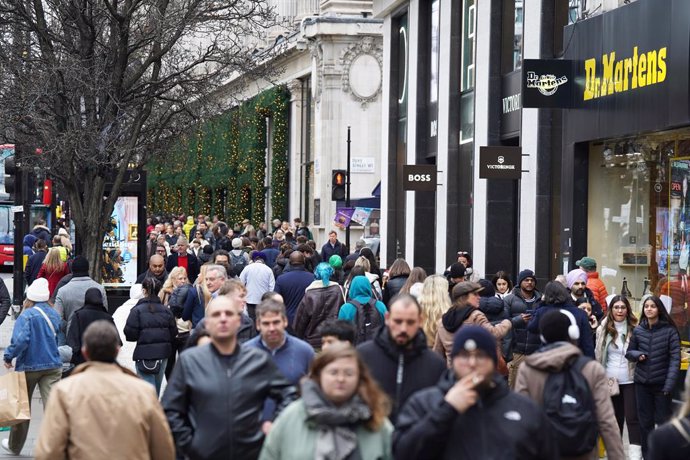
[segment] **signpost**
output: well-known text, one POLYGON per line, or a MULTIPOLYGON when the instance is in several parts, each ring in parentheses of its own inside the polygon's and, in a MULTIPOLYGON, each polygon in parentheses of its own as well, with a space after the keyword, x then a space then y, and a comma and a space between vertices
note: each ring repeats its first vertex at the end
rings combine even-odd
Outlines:
POLYGON ((437 185, 437 172, 436 165, 403 165, 403 190, 410 191, 436 191, 437 185))
POLYGON ((518 180, 521 178, 522 166, 522 152, 520 147, 502 146, 487 146, 485 147, 480 147, 479 177, 483 179, 507 179, 518 180))

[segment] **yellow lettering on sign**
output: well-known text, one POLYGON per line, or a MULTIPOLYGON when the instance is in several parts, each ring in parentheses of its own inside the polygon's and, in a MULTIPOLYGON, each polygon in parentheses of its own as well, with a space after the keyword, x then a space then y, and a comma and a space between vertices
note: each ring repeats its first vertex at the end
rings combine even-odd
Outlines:
POLYGON ((638 47, 634 47, 632 61, 632 89, 636 89, 638 86, 637 76, 638 56, 638 47))
POLYGON ((594 89, 593 91, 594 80, 596 73, 596 59, 592 58, 585 61, 585 72, 586 78, 584 94, 583 96, 584 100, 589 100, 594 98, 594 89))
POLYGON ((666 64, 665 60, 667 55, 667 48, 665 47, 659 50, 657 58, 658 62, 657 63, 658 67, 657 78, 658 83, 665 81, 666 77, 666 64))
POLYGON ((614 80, 614 88, 615 92, 619 92, 623 91, 623 67, 624 61, 619 61, 615 63, 614 80))
POLYGON ((654 49, 653 51, 649 51, 646 55, 647 67, 646 84, 651 85, 657 83, 657 53, 654 49))
POLYGON ((624 78, 623 91, 627 91, 629 89, 628 82, 628 76, 632 69, 632 59, 627 57, 624 61, 624 78))
POLYGON ((604 55, 602 59, 603 61, 603 80, 601 90, 601 96, 614 93, 613 77, 613 73, 615 57, 615 52, 611 52, 608 56, 604 55))

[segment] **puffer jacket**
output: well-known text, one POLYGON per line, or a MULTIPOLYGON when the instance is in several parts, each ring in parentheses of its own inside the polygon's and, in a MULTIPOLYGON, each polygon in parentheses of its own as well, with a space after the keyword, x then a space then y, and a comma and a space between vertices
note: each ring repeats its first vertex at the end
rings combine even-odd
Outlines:
POLYGON ((400 275, 389 279, 386 284, 383 290, 383 296, 382 301, 387 305, 389 305, 390 300, 398 294, 408 279, 409 275, 400 275))
POLYGON ((322 340, 319 328, 323 322, 329 319, 336 319, 338 315, 340 307, 345 301, 342 289, 338 283, 330 281, 328 285, 324 286, 322 280, 317 280, 308 286, 296 312, 293 328, 295 336, 308 342, 312 347, 317 348, 321 347, 322 340))
POLYGON ((512 292, 503 299, 508 317, 512 319, 513 327, 512 331, 513 337, 512 348, 512 352, 528 355, 534 352, 542 345, 538 333, 534 333, 527 330, 527 323, 521 320, 519 315, 528 312, 534 312, 541 304, 541 293, 535 289, 534 294, 534 302, 528 302, 523 298, 520 287, 515 287, 512 292))
POLYGON ((507 312, 505 311, 504 304, 502 300, 494 296, 488 297, 480 297, 480 303, 479 310, 482 311, 490 322, 494 323, 508 318, 507 312))
POLYGON ((678 332, 671 324, 660 320, 651 327, 646 317, 641 320, 640 325, 633 330, 632 335, 626 356, 627 359, 636 363, 634 382, 638 384, 657 385, 663 385, 663 392, 672 392, 679 376, 680 356, 680 340, 678 332), (647 356, 643 362, 638 359, 643 355, 647 356))
POLYGON ((124 330, 125 336, 128 341, 136 341, 137 345, 132 356, 135 361, 146 359, 166 359, 172 354, 172 343, 177 334, 177 328, 174 317, 170 310, 162 304, 157 296, 140 299, 129 314, 124 330))
POLYGON ((444 400, 445 395, 456 382, 453 370, 447 370, 436 386, 420 391, 411 397, 400 414, 393 438, 393 449, 396 460, 437 459, 516 459, 549 460, 558 458, 558 450, 550 424, 536 404, 523 396, 511 392, 502 377, 495 375, 490 389, 480 392, 479 402, 461 414, 444 400))
MULTIPOLYGON (((596 331, 595 350, 595 356, 598 362, 606 369, 608 353, 607 351, 610 343, 612 342, 612 336, 607 333, 606 329, 608 322, 608 317, 603 319, 596 331)), ((630 343, 632 332, 631 328, 624 338, 624 352, 628 350, 630 343)), ((628 370, 630 379, 633 380, 635 368, 635 363, 631 361, 628 361, 628 370)))
POLYGON ((96 288, 90 288, 86 291, 84 307, 74 312, 67 326, 67 344, 72 348, 72 355, 71 364, 78 365, 86 361, 81 352, 83 335, 87 327, 92 323, 99 320, 105 320, 111 322, 116 328, 113 318, 104 305, 100 291, 96 288))
MULTIPOLYGON (((543 347, 536 352, 526 357, 523 363, 518 370, 515 388, 515 392, 527 396, 539 405, 543 404, 543 394, 546 381, 550 374, 560 372, 566 364, 577 358, 582 352, 577 346, 566 342, 557 342, 543 347)), ((582 369, 582 373, 590 388, 596 411, 596 422, 599 427, 599 435, 603 438, 609 460, 625 460, 623 443, 615 417, 604 368, 595 360, 590 360, 582 369)), ((591 452, 575 458, 581 460, 598 460, 598 450, 596 446, 591 452)), ((566 456, 560 459, 566 460, 566 456)))
POLYGON ((398 346, 390 336, 390 331, 386 326, 379 330, 374 339, 363 343, 356 348, 362 359, 369 368, 372 376, 386 393, 392 401, 392 409, 389 418, 395 424, 398 412, 408 398, 418 391, 436 384, 438 380, 445 370, 444 361, 427 348, 425 333, 420 329, 407 346, 398 346))
MULTIPOLYGON (((594 298, 595 298, 602 308, 603 313, 605 314, 607 309, 606 298, 608 294, 606 287, 603 282, 600 278, 598 272, 587 272, 587 281, 586 286, 592 293, 594 298)), ((602 318, 597 318, 600 320, 602 318)))

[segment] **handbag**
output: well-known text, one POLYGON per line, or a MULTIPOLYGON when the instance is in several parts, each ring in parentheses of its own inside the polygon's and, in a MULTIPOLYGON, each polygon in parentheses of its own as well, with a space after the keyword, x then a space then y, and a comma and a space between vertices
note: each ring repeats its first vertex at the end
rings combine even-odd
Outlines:
POLYGON ((25 374, 24 372, 8 372, 7 374, 0 377, 0 426, 12 426, 30 420, 30 411, 28 389, 25 374))
POLYGON ((607 382, 610 397, 611 396, 615 396, 620 394, 620 389, 619 384, 617 378, 613 377, 608 377, 607 382))
POLYGON ((140 373, 154 375, 159 373, 161 369, 162 360, 158 359, 145 359, 141 360, 136 360, 136 368, 140 373))

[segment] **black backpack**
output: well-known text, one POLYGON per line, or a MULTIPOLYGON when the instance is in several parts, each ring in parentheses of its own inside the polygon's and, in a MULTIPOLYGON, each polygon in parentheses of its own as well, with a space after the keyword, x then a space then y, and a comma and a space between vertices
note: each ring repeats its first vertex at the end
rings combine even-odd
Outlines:
POLYGON ((593 359, 581 355, 564 366, 561 372, 550 374, 547 378, 543 392, 543 408, 546 415, 554 429, 562 457, 577 456, 590 452, 596 447, 599 433, 594 400, 590 387, 582 372, 583 367, 593 359))
POLYGON ((376 307, 376 298, 370 298, 366 304, 363 304, 351 298, 348 302, 355 306, 356 310, 355 321, 356 333, 354 346, 372 339, 379 328, 383 326, 384 322, 379 312, 376 307))
POLYGON ((232 251, 229 252, 232 265, 232 270, 235 276, 239 276, 243 270, 248 264, 246 257, 244 252, 241 252, 239 256, 232 251))

